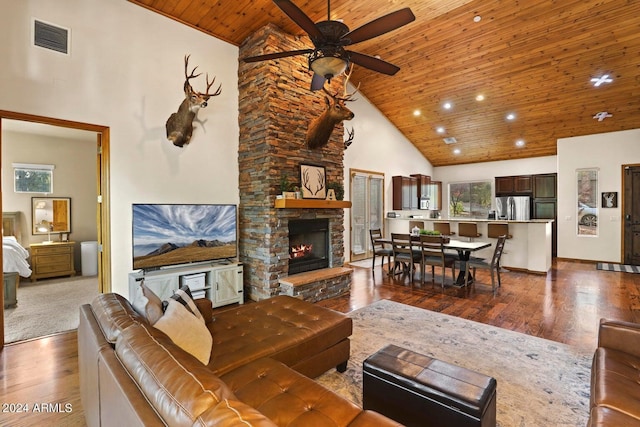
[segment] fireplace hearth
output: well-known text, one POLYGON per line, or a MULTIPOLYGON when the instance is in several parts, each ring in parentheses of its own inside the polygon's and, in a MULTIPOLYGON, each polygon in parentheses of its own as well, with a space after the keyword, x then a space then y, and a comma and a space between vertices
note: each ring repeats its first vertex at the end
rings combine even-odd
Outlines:
POLYGON ((293 274, 325 268, 329 267, 329 222, 327 218, 319 218, 315 219, 289 220, 289 275, 293 274))

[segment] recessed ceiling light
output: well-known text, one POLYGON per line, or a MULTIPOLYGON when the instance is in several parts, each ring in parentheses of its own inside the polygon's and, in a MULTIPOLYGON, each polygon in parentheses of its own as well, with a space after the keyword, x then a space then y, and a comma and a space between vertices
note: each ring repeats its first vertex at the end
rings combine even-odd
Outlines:
POLYGON ((440 126, 436 128, 436 132, 441 134, 444 133, 445 133, 445 128, 440 126))
POLYGON ((521 147, 525 146, 525 141, 521 139, 517 140, 516 140, 515 144, 517 147, 521 147))
POLYGON ((480 94, 478 95, 477 95, 475 99, 478 101, 483 101, 485 99, 484 95, 480 94))
POLYGON ((457 155, 461 153, 461 150, 457 148, 453 150, 453 152, 456 156, 457 155))
POLYGON ((604 83, 610 83, 614 80, 608 77, 610 76, 607 74, 605 74, 600 77, 596 78, 592 78, 590 81, 592 82, 595 87, 597 87, 603 84, 604 83))
POLYGON ((416 116, 416 117, 421 115, 421 114, 420 110, 414 110, 413 115, 416 116))
POLYGON ((480 15, 476 15, 475 17, 474 15, 473 21, 476 22, 476 23, 481 21, 482 17, 480 15))
POLYGON ((443 104, 443 108, 447 109, 447 110, 452 108, 452 104, 450 102, 446 102, 443 104))
POLYGON ((506 115, 506 119, 510 121, 515 120, 516 116, 515 113, 510 113, 506 115))

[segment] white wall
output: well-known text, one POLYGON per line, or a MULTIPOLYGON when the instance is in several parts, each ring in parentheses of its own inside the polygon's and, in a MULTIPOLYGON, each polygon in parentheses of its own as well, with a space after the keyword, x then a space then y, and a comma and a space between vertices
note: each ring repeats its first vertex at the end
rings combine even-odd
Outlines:
MULTIPOLYGON (((366 97, 359 93, 356 101, 349 104, 349 108, 354 112, 355 116, 351 121, 344 122, 345 128, 356 130, 353 143, 346 149, 344 158, 345 188, 345 200, 350 200, 349 188, 350 180, 350 169, 356 169, 382 173, 385 177, 385 212, 392 209, 392 176, 399 175, 407 176, 413 174, 433 175, 433 168, 431 164, 366 97)), ((345 259, 350 261, 350 210, 345 210, 345 259)))
POLYGON ((621 199, 622 195, 622 165, 640 164, 640 129, 560 139, 558 139, 558 257, 599 261, 621 262, 623 257, 621 249, 622 223, 621 199), (598 236, 577 236, 576 214, 577 210, 577 196, 576 169, 598 168, 598 195, 602 192, 618 192, 619 207, 604 209, 599 206, 598 236))
MULTIPOLYGON (((237 75, 238 48, 123 0, 0 0, 0 56, 4 59, 0 71, 0 109, 108 126, 111 131, 111 243, 113 291, 128 295, 127 275, 131 270, 131 204, 143 202, 176 203, 238 203, 238 106, 237 75), (166 141, 164 125, 170 114, 176 110, 183 98, 182 86, 184 81, 183 56, 191 53, 191 62, 222 84, 222 94, 210 100, 208 107, 198 113, 203 125, 196 128, 191 144, 181 149, 166 141), (71 29, 71 55, 67 56, 30 46, 32 17, 71 29)), ((204 75, 192 82, 195 90, 205 90, 204 75)))
POLYGON ((523 159, 499 161, 439 167, 434 168, 434 175, 436 180, 442 181, 443 193, 443 205, 442 218, 448 218, 448 202, 449 198, 448 189, 448 184, 453 183, 467 181, 489 181, 494 182, 495 177, 500 176, 525 175, 552 173, 557 173, 557 156, 546 156, 523 159))

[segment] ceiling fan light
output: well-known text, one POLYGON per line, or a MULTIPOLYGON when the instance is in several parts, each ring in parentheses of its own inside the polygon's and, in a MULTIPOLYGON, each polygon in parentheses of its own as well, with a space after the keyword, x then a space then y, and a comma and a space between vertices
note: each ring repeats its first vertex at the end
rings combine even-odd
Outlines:
POLYGON ((347 66, 347 62, 343 58, 331 56, 323 56, 315 59, 310 63, 310 68, 317 74, 324 77, 329 80, 334 77, 339 75, 344 72, 347 66))

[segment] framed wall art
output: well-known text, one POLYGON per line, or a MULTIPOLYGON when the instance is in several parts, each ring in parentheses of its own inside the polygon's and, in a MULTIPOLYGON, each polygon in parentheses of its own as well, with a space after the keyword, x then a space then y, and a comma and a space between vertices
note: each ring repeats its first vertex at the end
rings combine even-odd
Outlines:
POLYGON ((616 192, 603 192, 601 195, 601 207, 604 208, 617 208, 618 206, 618 193, 616 192))
POLYGON ((308 199, 326 199, 326 171, 324 166, 301 164, 300 167, 300 178, 302 193, 302 197, 308 199))

